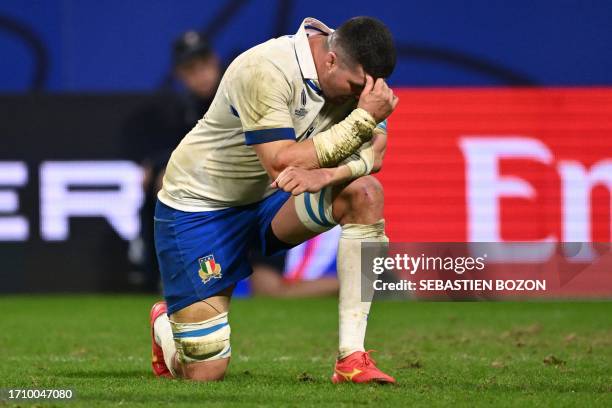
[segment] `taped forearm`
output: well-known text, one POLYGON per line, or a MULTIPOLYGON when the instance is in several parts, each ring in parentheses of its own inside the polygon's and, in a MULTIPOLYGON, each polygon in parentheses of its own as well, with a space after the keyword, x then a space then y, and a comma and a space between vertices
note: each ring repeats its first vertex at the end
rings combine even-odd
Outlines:
POLYGON ((360 108, 356 108, 342 121, 329 129, 314 136, 313 141, 319 163, 321 167, 330 167, 336 165, 357 151, 363 143, 368 142, 372 137, 372 131, 376 126, 376 122, 368 112, 360 108))
POLYGON ((345 165, 351 170, 351 179, 353 179, 379 171, 382 163, 382 160, 386 146, 386 131, 377 126, 373 131, 373 137, 370 141, 366 142, 353 154, 342 162, 341 164, 345 165))
POLYGON ((371 173, 374 163, 374 151, 372 142, 368 141, 361 146, 359 150, 343 161, 342 164, 346 165, 351 170, 351 178, 354 179, 371 173))

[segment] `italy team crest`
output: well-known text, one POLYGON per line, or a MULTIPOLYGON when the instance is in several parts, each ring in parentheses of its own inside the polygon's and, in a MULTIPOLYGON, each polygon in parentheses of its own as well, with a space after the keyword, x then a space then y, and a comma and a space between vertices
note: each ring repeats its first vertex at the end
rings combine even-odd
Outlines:
POLYGON ((221 270, 221 265, 216 263, 213 255, 209 255, 198 259, 198 262, 200 266, 198 273, 204 284, 213 278, 218 279, 222 277, 221 270))

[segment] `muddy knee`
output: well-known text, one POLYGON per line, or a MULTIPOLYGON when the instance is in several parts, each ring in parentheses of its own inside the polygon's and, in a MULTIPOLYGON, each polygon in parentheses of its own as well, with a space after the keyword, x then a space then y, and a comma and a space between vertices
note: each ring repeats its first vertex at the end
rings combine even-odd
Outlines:
POLYGON ((384 201, 383 187, 377 179, 371 176, 365 176, 357 179, 348 184, 340 193, 334 203, 334 218, 339 219, 341 224, 348 223, 369 224, 377 221, 382 218, 384 201))

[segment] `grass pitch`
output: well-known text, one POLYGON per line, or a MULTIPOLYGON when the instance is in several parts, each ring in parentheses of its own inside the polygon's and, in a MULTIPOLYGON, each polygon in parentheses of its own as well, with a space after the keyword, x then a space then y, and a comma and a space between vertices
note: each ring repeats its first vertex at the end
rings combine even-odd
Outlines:
POLYGON ((337 342, 336 300, 234 300, 231 312, 233 358, 225 382, 204 384, 154 378, 149 367, 149 336, 148 311, 155 298, 143 296, 71 296, 13 297, 0 298, 1 321, 0 338, 0 388, 72 388, 76 395, 73 401, 0 401, 0 406, 56 406, 85 407, 119 405, 126 406, 230 406, 239 405, 318 406, 322 405, 431 406, 612 406, 612 302, 530 303, 439 303, 375 302, 370 318, 367 346, 381 351, 373 354, 380 367, 398 378, 398 386, 331 385, 330 380, 337 342))

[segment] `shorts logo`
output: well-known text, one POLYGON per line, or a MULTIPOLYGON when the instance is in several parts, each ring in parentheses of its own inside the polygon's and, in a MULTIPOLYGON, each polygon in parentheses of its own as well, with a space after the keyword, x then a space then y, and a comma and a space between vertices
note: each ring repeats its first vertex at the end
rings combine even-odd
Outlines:
POLYGON ((221 270, 221 265, 216 263, 213 255, 209 255, 198 259, 198 262, 200 266, 198 273, 204 284, 213 278, 218 279, 222 277, 221 270))

